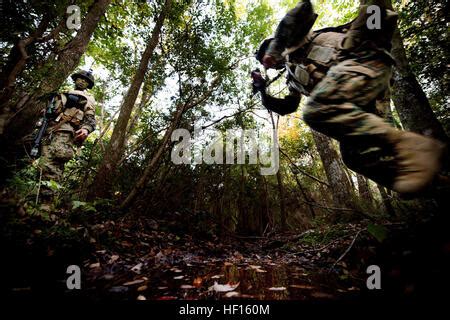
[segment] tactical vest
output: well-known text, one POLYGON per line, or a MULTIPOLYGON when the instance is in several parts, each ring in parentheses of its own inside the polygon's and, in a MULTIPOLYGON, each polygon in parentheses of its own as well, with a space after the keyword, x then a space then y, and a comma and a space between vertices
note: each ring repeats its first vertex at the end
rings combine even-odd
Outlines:
POLYGON ((345 33, 331 31, 327 32, 310 33, 300 47, 293 50, 286 56, 287 60, 286 64, 288 84, 290 88, 303 94, 308 96, 315 86, 324 78, 330 67, 336 64, 338 60, 339 49, 346 35, 345 33))
POLYGON ((85 114, 89 113, 93 114, 95 100, 88 94, 79 90, 71 90, 71 91, 59 94, 57 98, 55 113, 56 117, 52 126, 58 129, 55 131, 68 131, 73 132, 80 127, 83 121, 85 114))
POLYGON ((389 64, 395 64, 394 60, 389 52, 391 48, 391 42, 396 25, 398 16, 396 12, 388 9, 382 10, 381 29, 369 30, 367 27, 367 20, 370 15, 367 13, 368 5, 360 6, 358 17, 353 21, 347 24, 334 28, 327 28, 310 33, 298 47, 288 50, 286 68, 288 72, 288 84, 290 88, 299 92, 305 95, 309 95, 317 83, 321 81, 328 71, 331 66, 338 63, 338 59, 355 57, 360 61, 368 60, 372 60, 375 55, 389 64))

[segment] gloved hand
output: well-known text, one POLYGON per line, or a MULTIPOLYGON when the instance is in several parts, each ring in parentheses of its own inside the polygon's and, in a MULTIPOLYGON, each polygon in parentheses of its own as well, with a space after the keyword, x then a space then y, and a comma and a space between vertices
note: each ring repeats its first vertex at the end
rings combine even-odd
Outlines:
POLYGON ((83 143, 89 134, 88 130, 83 128, 78 130, 75 133, 75 137, 74 139, 75 143, 79 144, 80 146, 83 143))
POLYGON ((255 70, 251 72, 251 74, 253 81, 252 85, 253 87, 253 92, 255 93, 258 91, 264 91, 266 87, 266 81, 263 77, 259 69, 255 69, 255 70))

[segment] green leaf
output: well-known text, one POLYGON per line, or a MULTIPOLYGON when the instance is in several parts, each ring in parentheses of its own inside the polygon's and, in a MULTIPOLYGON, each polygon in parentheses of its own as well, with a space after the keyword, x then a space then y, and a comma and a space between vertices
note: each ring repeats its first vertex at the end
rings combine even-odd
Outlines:
POLYGON ((373 236, 381 243, 382 242, 386 239, 387 235, 387 230, 384 226, 380 225, 369 224, 367 228, 367 231, 373 236))
POLYGON ((83 211, 88 212, 97 212, 96 208, 92 205, 88 203, 80 201, 75 200, 73 201, 72 202, 72 209, 75 210, 79 208, 80 209, 83 211))
POLYGON ((74 210, 81 207, 83 207, 87 204, 84 202, 75 200, 73 201, 72 202, 72 209, 74 209, 74 210))
POLYGON ((51 181, 42 181, 42 184, 48 187, 53 191, 57 191, 62 188, 60 184, 59 185, 56 181, 52 180, 49 180, 51 181))

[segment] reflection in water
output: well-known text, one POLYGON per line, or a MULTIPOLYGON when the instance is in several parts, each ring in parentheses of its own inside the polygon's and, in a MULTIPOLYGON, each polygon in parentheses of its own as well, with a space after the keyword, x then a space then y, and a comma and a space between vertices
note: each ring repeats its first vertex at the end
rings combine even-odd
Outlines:
POLYGON ((130 290, 129 294, 135 292, 136 297, 132 294, 131 300, 140 295, 144 295, 148 299, 159 299, 163 300, 182 299, 190 300, 205 299, 244 299, 267 300, 303 300, 334 299, 338 298, 347 292, 349 286, 339 279, 337 275, 325 271, 320 273, 312 273, 298 265, 274 264, 265 265, 233 264, 221 261, 214 261, 203 264, 176 266, 170 269, 157 271, 146 276, 148 280, 147 290, 130 290))

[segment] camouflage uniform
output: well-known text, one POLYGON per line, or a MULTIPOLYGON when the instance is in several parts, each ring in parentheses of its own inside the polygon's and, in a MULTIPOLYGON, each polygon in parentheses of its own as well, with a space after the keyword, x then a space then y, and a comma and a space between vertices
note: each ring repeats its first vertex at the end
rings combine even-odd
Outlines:
POLYGON ((387 88, 391 74, 390 66, 376 59, 371 60, 361 63, 354 59, 343 61, 330 69, 326 76, 314 89, 303 111, 303 118, 310 127, 340 141, 341 153, 345 164, 351 169, 368 177, 381 184, 391 188, 395 177, 395 166, 393 145, 386 140, 385 135, 393 129, 381 118, 376 115, 376 99, 382 97, 387 88))
MULTIPOLYGON (((59 183, 62 178, 65 164, 74 157, 76 148, 74 140, 74 134, 79 129, 85 129, 90 133, 95 130, 96 125, 95 114, 95 101, 93 97, 85 92, 80 90, 72 90, 58 95, 55 104, 55 119, 51 122, 47 131, 47 135, 43 141, 41 153, 40 166, 42 170, 42 181, 48 181, 53 180, 59 183), (81 102, 77 104, 70 100, 70 97, 79 97, 81 102)), ((42 187, 41 196, 44 202, 52 199, 55 191, 44 185, 42 187)))
POLYGON ((344 163, 351 169, 385 186, 392 188, 397 174, 398 166, 396 162, 394 144, 388 140, 386 134, 391 134, 395 131, 378 115, 381 115, 376 108, 376 100, 382 100, 389 89, 389 84, 392 74, 391 67, 394 62, 389 53, 392 35, 396 24, 397 16, 394 12, 384 9, 384 17, 381 30, 367 30, 367 6, 361 6, 358 17, 351 25, 344 38, 337 64, 330 68, 326 76, 314 89, 303 111, 303 118, 310 127, 339 141, 344 163))
MULTIPOLYGON (((425 186, 439 170, 439 155, 442 146, 433 140, 411 133, 397 130, 383 120, 377 107, 376 101, 384 99, 389 86, 393 61, 389 53, 391 41, 397 18, 395 13, 382 7, 382 25, 380 30, 367 28, 367 6, 361 6, 357 19, 348 25, 319 32, 313 33, 303 39, 294 50, 277 51, 275 45, 270 45, 267 53, 279 60, 282 55, 289 62, 285 65, 292 76, 288 78, 290 93, 284 100, 271 97, 262 91, 263 104, 269 109, 282 114, 290 113, 297 109, 301 94, 310 96, 303 111, 303 119, 310 127, 339 141, 344 162, 350 168, 385 186, 400 192, 416 192, 425 186), (315 53, 314 45, 320 37, 325 37, 328 32, 341 31, 341 36, 337 33, 328 38, 334 39, 344 35, 334 44, 339 56, 326 63, 320 60, 329 49, 323 47, 333 47, 333 41, 321 39, 315 59, 308 59, 315 53), (300 51, 300 59, 298 63, 309 75, 297 74, 298 68, 293 71, 289 65, 290 56, 285 54, 290 52, 295 61, 295 54, 300 51), (319 75, 324 67, 329 67, 324 76, 319 75), (312 42, 307 39, 312 36, 312 42), (430 161, 426 163, 428 156, 430 161)), ((290 30, 284 29, 281 22, 274 40, 289 38, 290 30)), ((283 19, 301 24, 303 20, 301 16, 295 16, 295 8, 283 19)), ((296 8, 304 6, 301 2, 296 8)), ((306 7, 311 4, 307 2, 306 7)))

